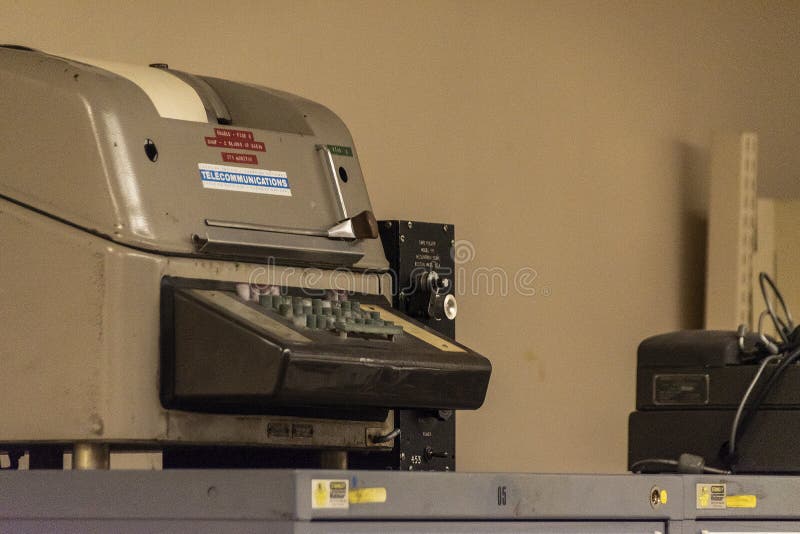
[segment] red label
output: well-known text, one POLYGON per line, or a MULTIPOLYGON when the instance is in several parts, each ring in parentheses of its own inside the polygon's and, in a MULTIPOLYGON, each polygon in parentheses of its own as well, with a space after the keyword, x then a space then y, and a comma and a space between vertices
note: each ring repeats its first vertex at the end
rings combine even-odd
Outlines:
POLYGON ((258 160, 256 155, 250 154, 242 154, 238 153, 222 152, 221 154, 223 161, 228 162, 235 163, 254 164, 254 165, 258 164, 258 160))
POLYGON ((255 141, 251 141, 218 137, 205 137, 205 142, 208 146, 215 147, 246 150, 265 152, 265 146, 263 142, 255 141))
POLYGON ((254 136, 252 132, 241 130, 221 128, 215 128, 214 130, 216 138, 222 138, 243 140, 248 141, 254 141, 254 136))

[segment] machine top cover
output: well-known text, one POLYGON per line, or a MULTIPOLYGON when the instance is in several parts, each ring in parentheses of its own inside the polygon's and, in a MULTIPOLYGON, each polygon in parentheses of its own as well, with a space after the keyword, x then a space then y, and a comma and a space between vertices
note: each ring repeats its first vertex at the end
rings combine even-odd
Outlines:
POLYGON ((0 107, 9 141, 0 145, 0 196, 119 243, 149 251, 181 255, 212 255, 254 261, 385 269, 387 265, 379 239, 338 239, 325 236, 328 228, 372 209, 351 135, 342 121, 326 107, 290 94, 261 87, 188 74, 159 64, 148 67, 64 57, 11 47, 0 47, 0 107))

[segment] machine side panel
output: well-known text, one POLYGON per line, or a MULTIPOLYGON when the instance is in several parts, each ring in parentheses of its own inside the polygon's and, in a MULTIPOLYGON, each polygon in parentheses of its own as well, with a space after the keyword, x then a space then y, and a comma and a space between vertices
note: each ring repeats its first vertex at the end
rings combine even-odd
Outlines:
POLYGON ((105 401, 102 385, 105 381, 103 360, 109 356, 106 352, 109 318, 105 315, 106 273, 106 257, 91 235, 76 231, 7 202, 0 201, 0 344, 0 360, 3 370, 0 376, 0 440, 54 437, 103 436, 105 401))

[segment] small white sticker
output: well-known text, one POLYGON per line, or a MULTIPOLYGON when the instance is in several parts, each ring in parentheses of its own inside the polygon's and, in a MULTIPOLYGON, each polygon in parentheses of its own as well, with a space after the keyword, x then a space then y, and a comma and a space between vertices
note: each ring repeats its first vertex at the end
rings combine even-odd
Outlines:
POLYGON ((313 509, 349 509, 349 481, 346 479, 312 479, 311 484, 311 500, 313 509))
POLYGON ((217 189, 284 196, 292 196, 291 190, 287 174, 282 171, 264 170, 203 163, 199 163, 198 166, 203 188, 217 189))
POLYGON ((698 483, 696 486, 696 509, 726 509, 726 487, 725 483, 709 484, 698 483))

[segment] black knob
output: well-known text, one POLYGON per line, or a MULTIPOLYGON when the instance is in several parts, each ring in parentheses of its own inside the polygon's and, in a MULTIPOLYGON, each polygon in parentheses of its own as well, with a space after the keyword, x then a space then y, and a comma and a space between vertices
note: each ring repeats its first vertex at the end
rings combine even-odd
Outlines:
POLYGON ((437 410, 436 415, 437 418, 442 421, 446 421, 450 419, 453 415, 454 411, 449 409, 439 409, 441 410, 437 410))
POLYGON ((433 458, 449 458, 449 452, 445 451, 438 452, 434 450, 429 446, 424 449, 423 455, 427 461, 433 458))

